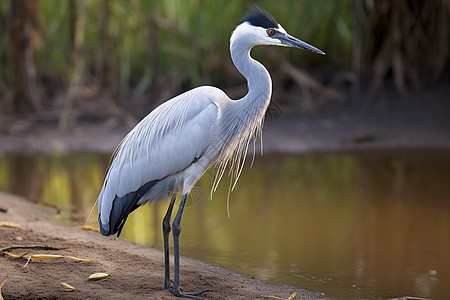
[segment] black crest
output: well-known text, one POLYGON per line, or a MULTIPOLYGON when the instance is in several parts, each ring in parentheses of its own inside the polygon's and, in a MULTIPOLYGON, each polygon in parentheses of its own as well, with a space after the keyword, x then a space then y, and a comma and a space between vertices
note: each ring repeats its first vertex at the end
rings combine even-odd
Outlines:
POLYGON ((274 28, 278 28, 278 24, 274 18, 273 16, 272 16, 266 11, 262 8, 256 5, 251 5, 250 7, 250 11, 246 14, 242 20, 242 22, 249 22, 251 25, 266 28, 264 29, 274 28))

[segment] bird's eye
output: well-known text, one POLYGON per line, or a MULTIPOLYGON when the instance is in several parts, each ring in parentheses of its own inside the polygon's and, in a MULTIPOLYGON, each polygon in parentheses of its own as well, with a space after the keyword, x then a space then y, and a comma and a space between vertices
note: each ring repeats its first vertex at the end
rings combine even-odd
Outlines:
POLYGON ((273 29, 268 29, 267 32, 268 35, 271 36, 275 34, 275 30, 273 29))

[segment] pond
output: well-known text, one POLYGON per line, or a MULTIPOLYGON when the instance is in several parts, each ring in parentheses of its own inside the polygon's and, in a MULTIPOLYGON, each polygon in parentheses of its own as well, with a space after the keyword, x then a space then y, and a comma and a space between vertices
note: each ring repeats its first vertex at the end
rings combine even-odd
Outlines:
MULTIPOLYGON (((183 217, 181 240, 181 254, 249 276, 253 276, 273 284, 286 284, 321 292, 330 297, 345 298, 385 298, 408 295, 425 298, 442 299, 450 295, 450 166, 450 156, 445 153, 372 153, 359 154, 273 155, 257 156, 253 167, 247 162, 236 189, 229 194, 229 178, 224 178, 210 201, 211 185, 215 175, 211 172, 206 173, 190 195, 183 217), (227 212, 227 199, 229 195, 229 218, 227 212)), ((0 156, 0 189, 55 204, 62 209, 61 213, 53 215, 53 219, 70 225, 83 223, 98 195, 109 161, 109 155, 78 153, 64 155, 42 156, 0 156)), ((130 215, 120 239, 146 246, 162 249, 161 222, 168 204, 162 202, 140 208, 130 215)), ((96 209, 88 222, 96 227, 96 209)))

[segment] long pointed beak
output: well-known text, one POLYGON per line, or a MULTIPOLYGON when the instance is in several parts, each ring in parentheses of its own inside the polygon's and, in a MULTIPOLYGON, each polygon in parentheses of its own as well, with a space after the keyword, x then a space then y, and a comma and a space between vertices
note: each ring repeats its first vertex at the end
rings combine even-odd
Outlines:
POLYGON ((293 47, 306 50, 323 55, 327 55, 323 51, 313 46, 294 37, 288 34, 284 34, 281 36, 277 37, 282 43, 284 45, 289 47, 293 47))

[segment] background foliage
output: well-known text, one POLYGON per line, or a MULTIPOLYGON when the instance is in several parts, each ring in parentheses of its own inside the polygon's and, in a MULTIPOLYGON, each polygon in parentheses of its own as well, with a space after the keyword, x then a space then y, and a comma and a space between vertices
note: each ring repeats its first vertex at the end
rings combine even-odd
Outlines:
MULTIPOLYGON (((227 89, 231 97, 240 97, 245 91, 242 78, 234 68, 229 55, 229 36, 249 6, 246 1, 204 0, 174 0, 160 1, 138 0, 124 1, 90 0, 79 1, 25 0, 13 0, 0 2, 0 89, 5 91, 0 98, 1 107, 18 112, 35 112, 49 106, 56 109, 60 125, 64 126, 73 116, 73 107, 87 99, 101 99, 107 103, 109 113, 116 111, 118 107, 146 105, 150 108, 178 93, 198 85, 211 84, 227 89), (31 66, 29 74, 19 75, 25 68, 20 68, 21 48, 30 48, 34 55, 24 64, 31 66), (30 96, 17 95, 30 82, 38 87, 30 96), (15 11, 13 3, 31 7, 27 13, 15 11), (25 39, 20 40, 21 28, 13 25, 24 23, 25 39), (27 97, 36 97, 31 103, 27 97)), ((275 79, 274 87, 283 90, 278 94, 289 102, 289 93, 303 94, 306 99, 313 93, 329 98, 344 98, 336 91, 351 85, 356 92, 364 80, 376 87, 393 77, 396 88, 403 91, 411 85, 417 88, 436 83, 448 74, 449 19, 450 6, 447 0, 416 1, 288 0, 280 2, 261 0, 255 2, 267 10, 292 34, 324 50, 328 54, 324 57, 293 50, 278 50, 266 47, 253 51, 256 59, 263 59, 275 79)))

